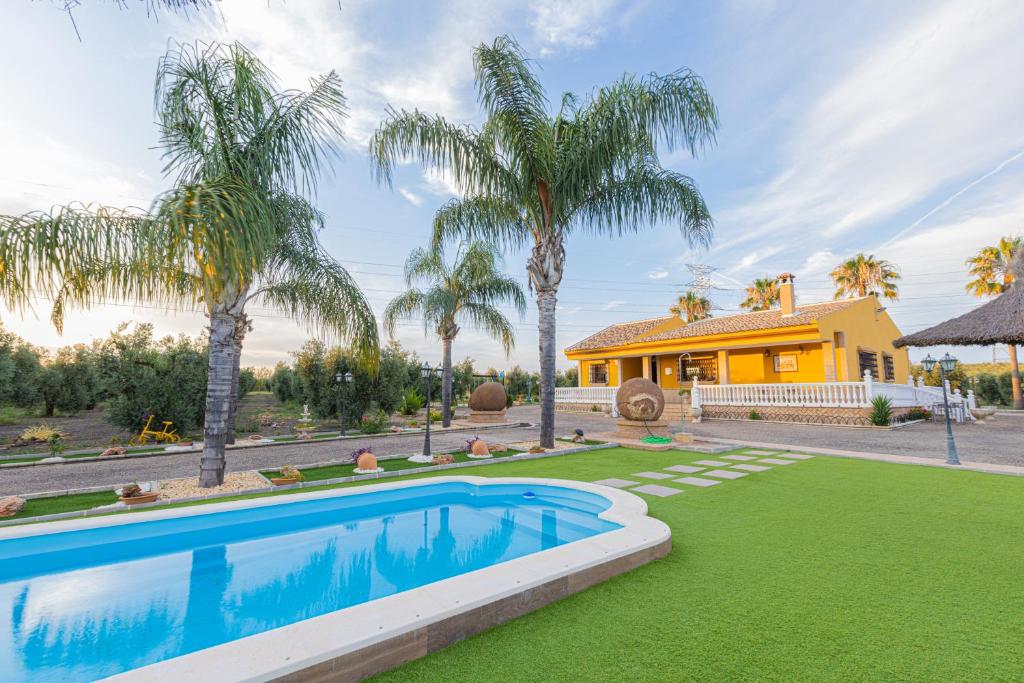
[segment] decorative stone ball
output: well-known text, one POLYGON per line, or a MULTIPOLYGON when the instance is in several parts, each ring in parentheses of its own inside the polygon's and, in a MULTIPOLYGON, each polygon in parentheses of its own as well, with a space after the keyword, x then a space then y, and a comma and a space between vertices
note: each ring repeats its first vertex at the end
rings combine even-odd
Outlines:
POLYGON ((470 396, 469 405, 472 410, 481 411, 500 411, 506 408, 507 399, 507 395, 503 386, 496 382, 485 382, 477 387, 470 396))
POLYGON ((0 498, 0 517, 11 517, 19 513, 24 508, 25 500, 19 497, 13 496, 9 497, 0 498))
POLYGON ((489 451, 486 442, 478 438, 472 442, 471 453, 476 456, 489 455, 489 451))
POLYGON ((372 453, 362 453, 357 460, 357 467, 361 470, 377 470, 377 457, 372 453))
POLYGON ((616 402, 619 414, 626 419, 638 421, 654 421, 661 417, 664 409, 664 396, 662 390, 651 380, 644 378, 632 378, 622 384, 617 393, 616 402))

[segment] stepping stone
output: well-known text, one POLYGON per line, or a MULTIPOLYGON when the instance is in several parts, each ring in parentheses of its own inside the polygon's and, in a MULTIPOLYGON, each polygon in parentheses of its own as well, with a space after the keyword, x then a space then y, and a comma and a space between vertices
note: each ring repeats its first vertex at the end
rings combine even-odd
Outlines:
POLYGON ((701 460, 693 462, 696 465, 702 465, 710 467, 725 467, 730 465, 732 463, 715 460, 701 460))
POLYGON ((702 476, 708 476, 725 479, 736 479, 748 476, 746 473, 727 470, 712 470, 704 473, 702 476))
POLYGON ((594 481, 593 483, 616 488, 623 488, 638 484, 639 482, 624 479, 612 478, 594 481))
POLYGON ((781 456, 787 459, 798 460, 808 460, 813 458, 815 456, 803 454, 786 453, 781 456))
POLYGON ((681 490, 660 485, 648 484, 631 489, 631 492, 637 492, 660 497, 668 497, 682 493, 681 490))
POLYGON ((664 473, 660 472, 640 472, 638 473, 634 473, 632 476, 658 480, 665 479, 671 479, 674 475, 664 473))
POLYGON ((748 461, 757 459, 753 456, 743 455, 727 455, 722 457, 723 460, 744 461, 748 461))
POLYGON ((743 453, 755 456, 768 456, 777 455, 781 452, 775 450, 747 449, 743 453))
POLYGON ((740 464, 736 465, 732 465, 733 469, 742 470, 752 472, 758 472, 767 471, 772 469, 772 467, 749 464, 740 464))
POLYGON ((765 458, 758 461, 762 463, 766 463, 774 465, 785 465, 796 464, 796 461, 792 460, 787 460, 775 458, 765 458))
POLYGON ((721 481, 700 478, 698 477, 684 477, 682 478, 674 479, 675 482, 701 487, 708 487, 720 484, 721 481))
POLYGON ((675 472, 686 474, 690 474, 702 471, 702 470, 706 468, 699 467, 695 467, 686 465, 675 465, 664 468, 664 469, 675 472))

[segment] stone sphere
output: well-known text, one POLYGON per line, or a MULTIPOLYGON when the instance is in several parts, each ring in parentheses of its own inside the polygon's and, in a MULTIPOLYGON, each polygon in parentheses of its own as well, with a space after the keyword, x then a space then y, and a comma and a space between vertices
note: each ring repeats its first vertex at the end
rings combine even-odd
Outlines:
POLYGON ((661 417, 665 404, 663 391, 652 381, 645 378, 634 378, 626 381, 619 389, 616 396, 616 403, 619 414, 624 418, 637 421, 654 421, 661 417))
POLYGON ((366 471, 376 470, 378 466, 376 456, 372 453, 362 453, 357 460, 357 468, 366 471))
POLYGON ((477 387, 470 396, 469 405, 472 410, 483 411, 500 411, 506 409, 507 397, 504 387, 500 384, 496 382, 485 382, 477 387))

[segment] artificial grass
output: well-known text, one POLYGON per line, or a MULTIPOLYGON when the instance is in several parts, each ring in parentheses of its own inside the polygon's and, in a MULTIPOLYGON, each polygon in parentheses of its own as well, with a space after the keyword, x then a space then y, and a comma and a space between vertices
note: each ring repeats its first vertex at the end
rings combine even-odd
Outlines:
MULTIPOLYGON (((669 498, 646 497, 651 514, 673 527, 673 550, 669 556, 376 678, 380 681, 857 680, 1019 680, 1024 677, 1024 583, 1019 579, 1024 562, 1024 478, 822 457, 702 489, 684 487, 685 493, 669 498)), ((705 459, 707 455, 643 452, 617 449, 476 469, 473 475, 558 477, 589 481, 705 459)))
MULTIPOLYGON (((315 468, 305 468, 301 469, 305 481, 318 481, 346 477, 354 475, 354 463, 341 464, 315 468)), ((384 460, 378 460, 378 466, 387 472, 392 471, 430 467, 432 464, 411 462, 404 458, 384 460)), ((456 463, 463 462, 482 462, 482 460, 469 458, 465 450, 446 454, 453 456, 456 463)), ((506 452, 492 454, 494 460, 523 453, 521 451, 510 449, 506 452)), ((264 476, 269 478, 279 476, 278 472, 274 470, 261 471, 264 476)))
POLYGON ((24 508, 12 519, 54 514, 87 509, 116 502, 119 498, 111 491, 97 492, 30 499, 26 500, 24 508))

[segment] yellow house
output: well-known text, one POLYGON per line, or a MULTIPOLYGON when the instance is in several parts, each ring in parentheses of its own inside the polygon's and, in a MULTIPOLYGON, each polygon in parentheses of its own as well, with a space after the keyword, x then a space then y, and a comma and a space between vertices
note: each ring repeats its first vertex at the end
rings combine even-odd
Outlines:
POLYGON ((675 315, 612 325, 566 348, 566 357, 578 363, 580 387, 616 387, 632 377, 648 377, 667 390, 690 386, 695 377, 702 384, 745 384, 850 381, 860 381, 868 370, 875 381, 907 383, 910 367, 906 350, 893 347, 893 341, 902 335, 878 299, 872 296, 796 306, 792 275, 780 276, 780 308, 705 319, 687 324, 679 315, 675 315))

